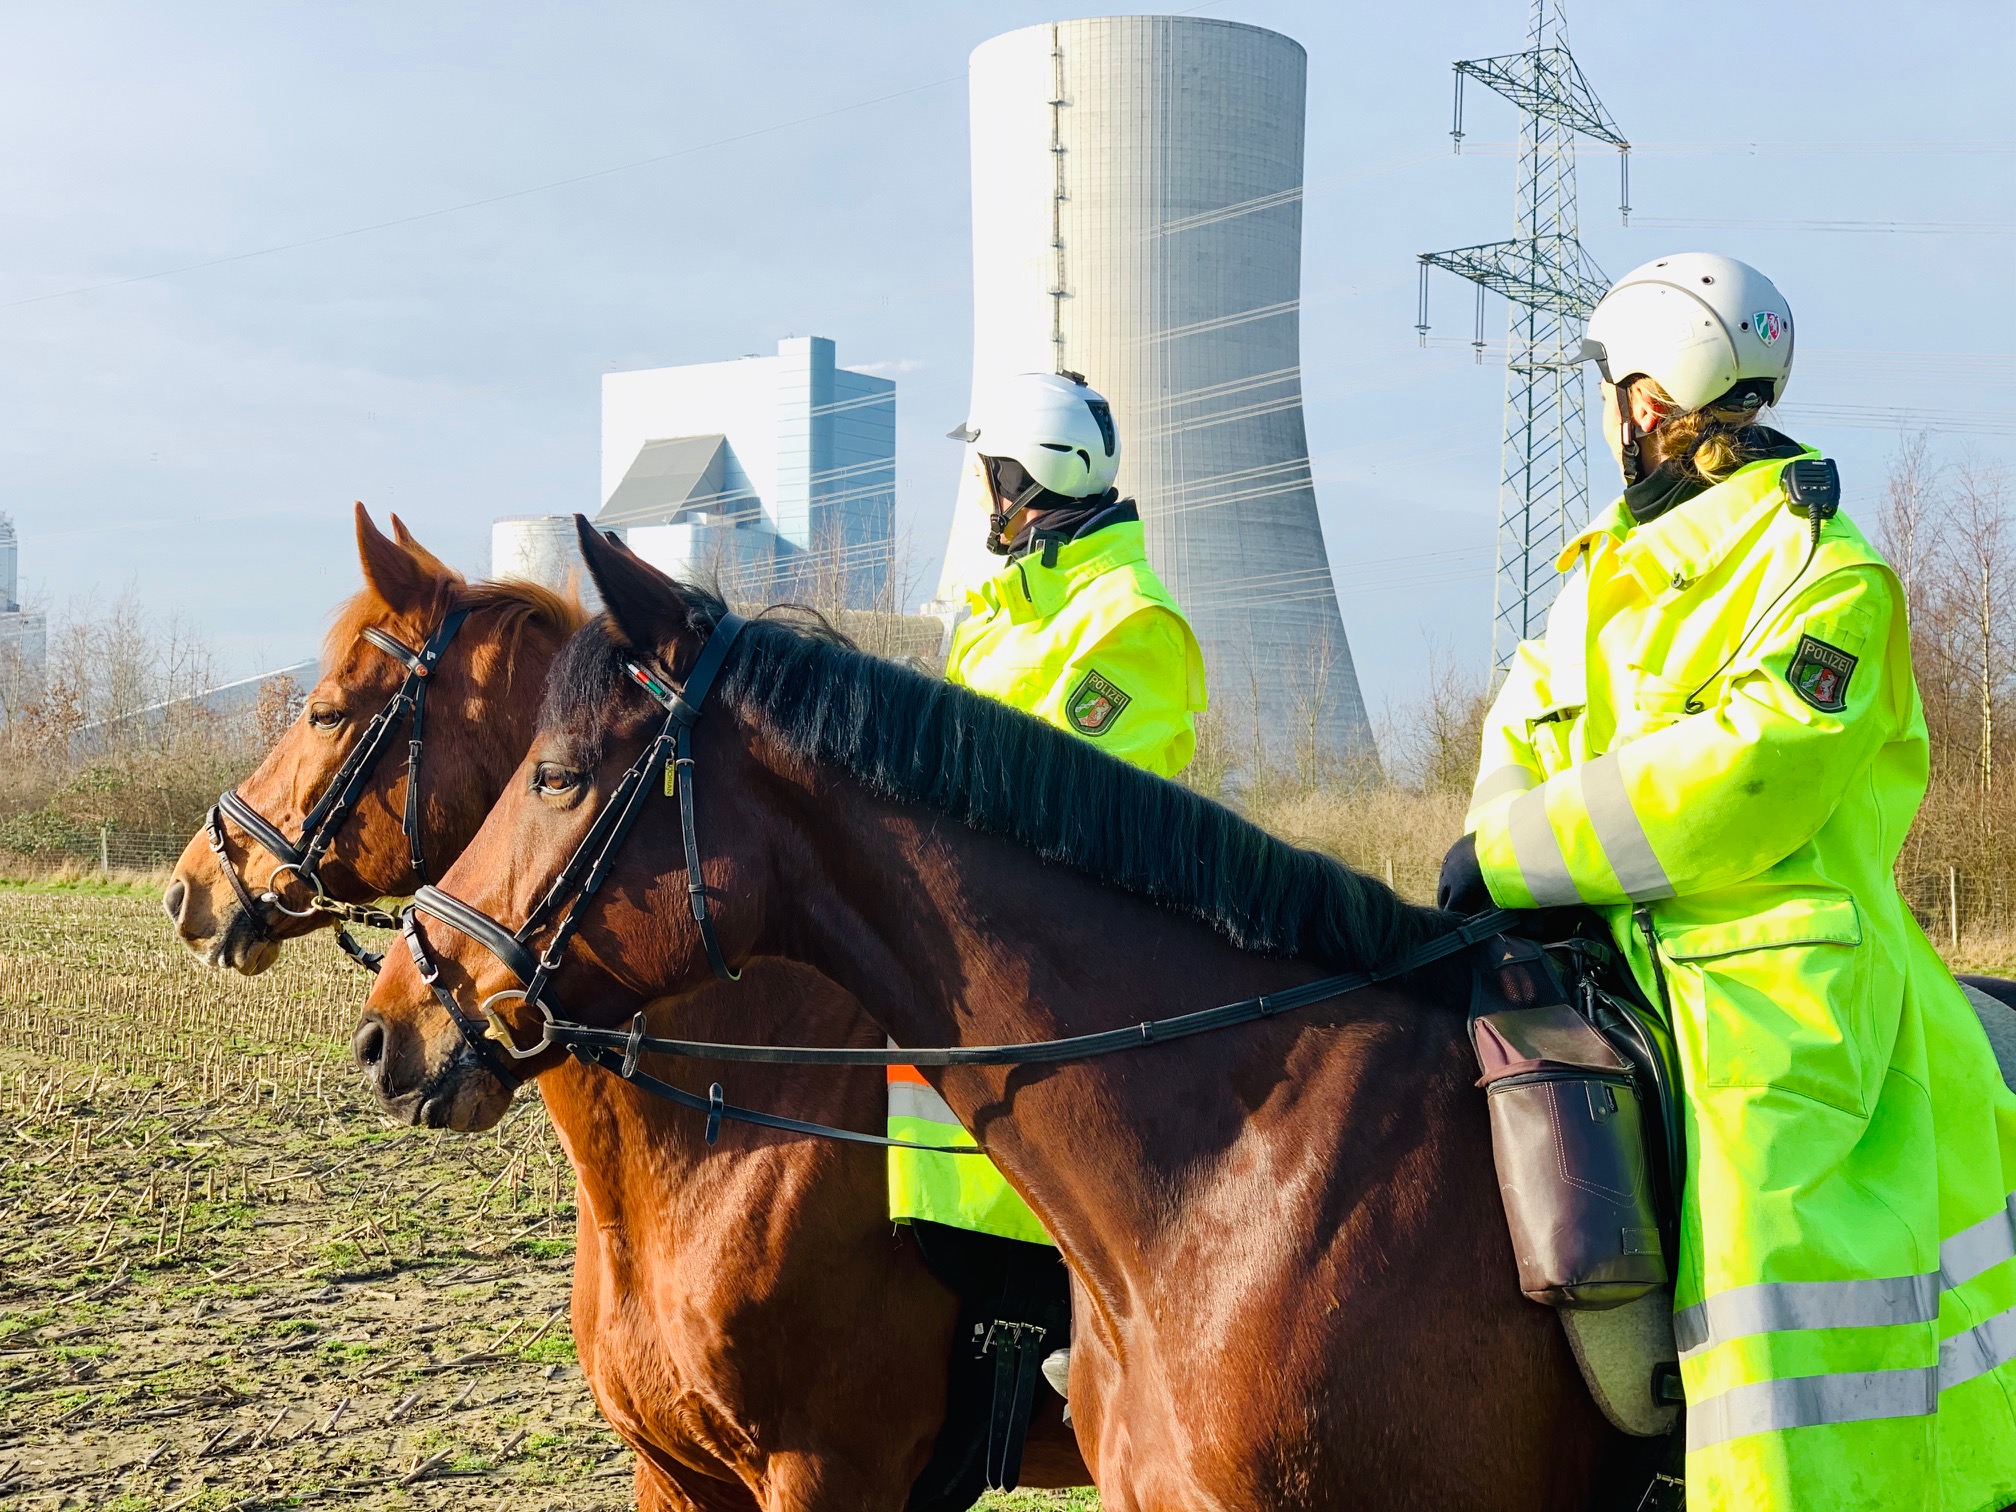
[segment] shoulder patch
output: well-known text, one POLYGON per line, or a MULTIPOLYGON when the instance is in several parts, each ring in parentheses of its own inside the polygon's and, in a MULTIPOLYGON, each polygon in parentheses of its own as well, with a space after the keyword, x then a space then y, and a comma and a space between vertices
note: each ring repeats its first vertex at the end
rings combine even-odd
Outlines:
POLYGON ((1809 634, 1802 636, 1789 665, 1788 680, 1796 693, 1810 705, 1821 712, 1838 713, 1845 709, 1849 682, 1858 658, 1809 634))
POLYGON ((1066 699, 1065 715, 1072 729, 1088 737, 1097 737, 1107 732, 1132 700, 1130 695, 1096 671, 1088 670, 1066 699))

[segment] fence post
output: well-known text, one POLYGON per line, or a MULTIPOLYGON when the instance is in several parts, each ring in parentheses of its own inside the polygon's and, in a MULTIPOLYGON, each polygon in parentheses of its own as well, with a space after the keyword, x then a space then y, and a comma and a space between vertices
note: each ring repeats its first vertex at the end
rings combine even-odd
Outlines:
POLYGON ((1953 949, 1957 951, 1958 943, 1957 870, 1956 867, 1949 866, 1949 936, 1953 949))
POLYGON ((99 846, 101 873, 109 877, 109 826, 101 825, 99 829, 99 846))

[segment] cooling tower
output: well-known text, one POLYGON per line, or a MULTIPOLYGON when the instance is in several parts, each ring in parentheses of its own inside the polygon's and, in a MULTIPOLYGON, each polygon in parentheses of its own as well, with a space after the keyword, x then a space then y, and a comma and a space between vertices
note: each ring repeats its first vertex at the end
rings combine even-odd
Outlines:
POLYGON ((562 593, 572 588, 591 610, 599 610, 601 602, 580 555, 574 520, 572 515, 502 516, 493 520, 490 577, 525 579, 562 593))
MULTIPOLYGON (((1025 28, 985 41, 970 57, 976 387, 998 374, 1076 370, 1112 401, 1124 445, 1119 487, 1141 505, 1151 562, 1190 617, 1205 650, 1218 730, 1237 752, 1257 735, 1280 756, 1371 757, 1373 744, 1329 569, 1313 488, 1301 404, 1298 313, 1306 53, 1293 39, 1259 28, 1209 19, 1141 16, 1079 20, 1025 28)), ((938 595, 944 601, 1000 565, 984 551, 985 515, 967 467, 938 595)))

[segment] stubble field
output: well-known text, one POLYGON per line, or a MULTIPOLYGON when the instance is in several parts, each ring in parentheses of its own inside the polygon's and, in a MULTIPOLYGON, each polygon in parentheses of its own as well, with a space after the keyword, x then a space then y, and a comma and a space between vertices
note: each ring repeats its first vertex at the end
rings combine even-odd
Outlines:
MULTIPOLYGON (((205 1512, 304 1505, 586 1509, 630 1506, 633 1456, 602 1423, 576 1363, 566 1312, 573 1254, 573 1178, 535 1096, 525 1095, 496 1132, 473 1139, 388 1127, 357 1082, 344 1047, 364 993, 363 976, 320 940, 294 948, 256 980, 199 970, 169 938, 154 898, 143 890, 0 888, 0 1498, 20 1507, 205 1512)), ((996 1498, 992 1509, 1096 1507, 1088 1496, 996 1498)))

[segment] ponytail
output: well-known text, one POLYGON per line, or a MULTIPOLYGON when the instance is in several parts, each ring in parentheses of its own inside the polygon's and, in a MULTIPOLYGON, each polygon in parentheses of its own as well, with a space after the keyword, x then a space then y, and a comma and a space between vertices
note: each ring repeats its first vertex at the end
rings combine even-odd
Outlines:
MULTIPOLYGON (((1756 408, 1740 411, 1707 407, 1671 416, 1660 423, 1655 433, 1661 442, 1661 455, 1694 480, 1713 486, 1764 454, 1769 445, 1752 430, 1761 410, 1756 408)), ((1663 388, 1649 377, 1639 377, 1634 384, 1659 406, 1668 409, 1678 408, 1663 388)))

